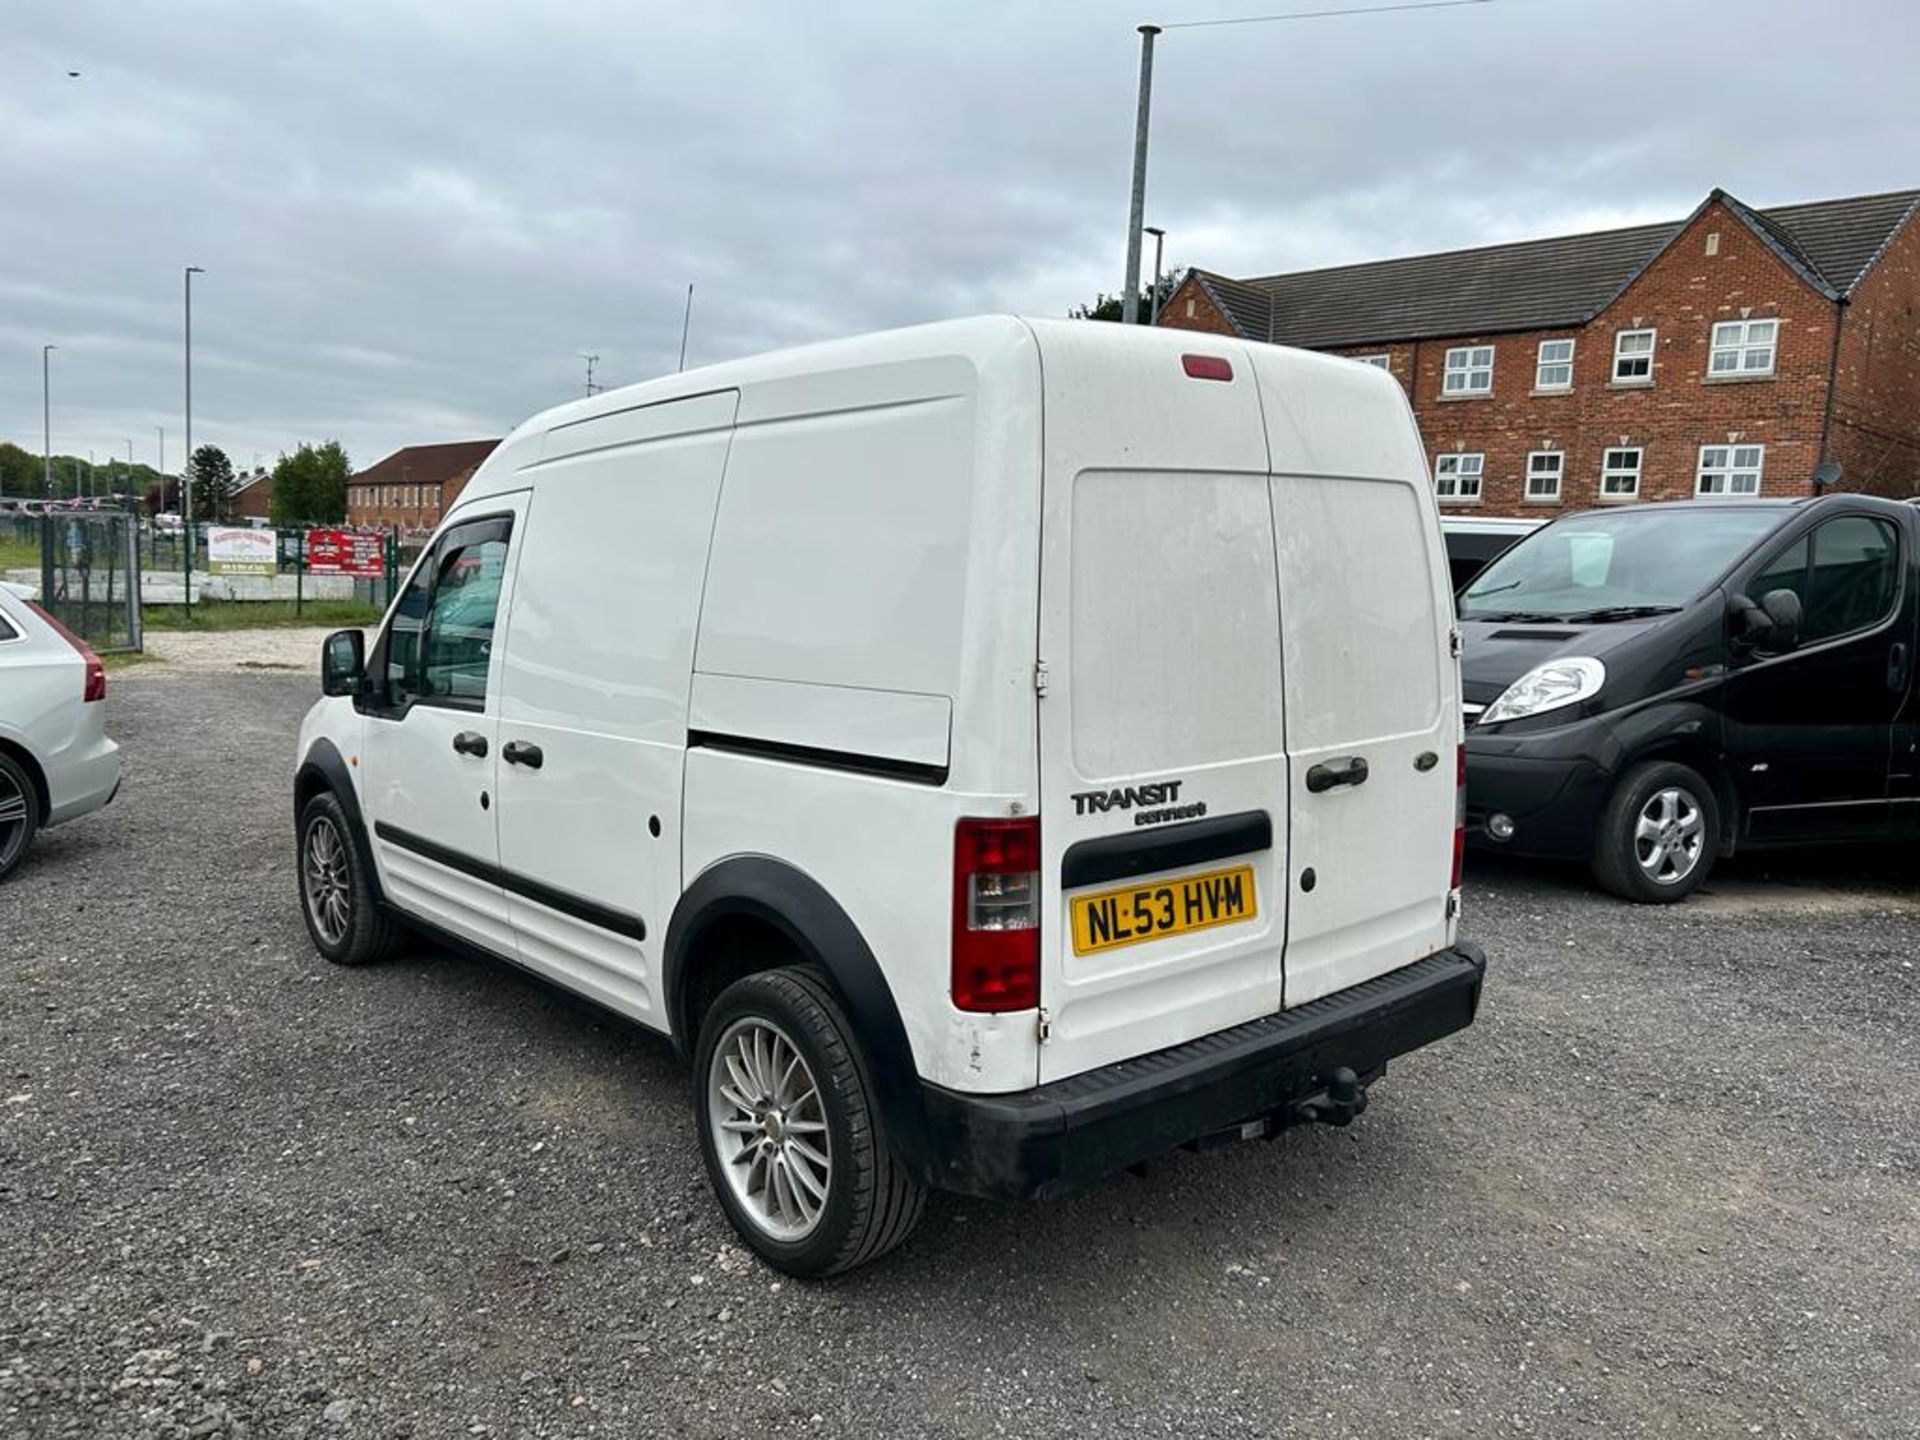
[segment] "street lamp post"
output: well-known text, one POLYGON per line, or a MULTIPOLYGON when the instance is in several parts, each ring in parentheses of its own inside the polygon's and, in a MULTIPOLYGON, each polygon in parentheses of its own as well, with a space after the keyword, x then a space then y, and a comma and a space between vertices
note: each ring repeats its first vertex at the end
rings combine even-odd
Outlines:
POLYGON ((1150 302, 1149 326, 1157 324, 1157 317, 1160 304, 1163 256, 1164 228, 1147 226, 1144 231, 1155 238, 1154 266, 1150 302))
POLYGON ((1122 322, 1130 325, 1138 321, 1138 295, 1141 258, 1141 237, 1144 218, 1146 172, 1154 40, 1161 31, 1159 26, 1144 24, 1137 28, 1142 38, 1139 86, 1133 164, 1129 231, 1125 283, 1122 295, 1122 322))
POLYGON ((186 266, 183 273, 184 301, 185 458, 182 475, 183 547, 183 594, 185 609, 191 615, 191 579, 193 556, 192 469, 192 339, 191 314, 192 275, 206 272, 199 266, 186 266))
POLYGON ((50 428, 50 353, 58 347, 52 344, 44 344, 43 349, 43 486, 46 499, 52 499, 54 492, 51 458, 50 428))
MULTIPOLYGON (((1132 178, 1132 190, 1125 284, 1122 296, 1122 318, 1125 323, 1137 322, 1146 174, 1154 41, 1164 27, 1146 24, 1137 27, 1142 39, 1132 178)), ((1342 9, 1301 11, 1296 13, 1234 17, 1175 22, 1164 29, 1192 29, 1289 22, 1456 8, 1489 4, 1495 0, 1391 0, 1391 3, 1342 9)))

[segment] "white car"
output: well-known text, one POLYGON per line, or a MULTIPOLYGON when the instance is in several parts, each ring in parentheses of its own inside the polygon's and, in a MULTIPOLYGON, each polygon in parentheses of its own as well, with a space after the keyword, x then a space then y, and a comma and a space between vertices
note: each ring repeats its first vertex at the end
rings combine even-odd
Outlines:
POLYGON ((1325 357, 1187 332, 994 317, 871 336, 680 374, 550 410, 501 443, 459 497, 377 634, 329 636, 294 778, 301 907, 317 950, 343 964, 390 950, 400 921, 517 963, 670 1037, 694 1065, 694 1126, 719 1203, 748 1245, 791 1275, 845 1271, 901 1241, 930 1186, 999 1199, 1046 1195, 1187 1144, 1356 1117, 1388 1062, 1472 1022, 1485 958, 1457 936, 1462 725, 1445 553, 1419 438, 1401 386, 1383 372, 1325 357))
POLYGON ((88 646, 31 602, 27 588, 0 581, 0 879, 18 867, 40 828, 61 824, 106 806, 118 790, 120 775, 118 745, 105 734, 106 675, 101 662, 88 646))

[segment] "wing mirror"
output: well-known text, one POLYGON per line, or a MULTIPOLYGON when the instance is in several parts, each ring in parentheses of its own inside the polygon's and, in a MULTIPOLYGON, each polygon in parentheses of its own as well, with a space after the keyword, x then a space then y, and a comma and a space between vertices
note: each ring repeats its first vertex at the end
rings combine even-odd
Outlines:
POLYGON ((1803 609, 1800 597, 1789 589, 1777 589, 1764 594, 1757 603, 1745 595, 1734 596, 1734 608, 1739 617, 1741 628, 1739 639, 1750 648, 1779 654, 1798 648, 1803 609))
POLYGON ((361 693, 365 677, 365 642, 363 630, 346 629, 332 633, 323 642, 321 660, 321 686, 323 694, 329 696, 355 696, 361 693))

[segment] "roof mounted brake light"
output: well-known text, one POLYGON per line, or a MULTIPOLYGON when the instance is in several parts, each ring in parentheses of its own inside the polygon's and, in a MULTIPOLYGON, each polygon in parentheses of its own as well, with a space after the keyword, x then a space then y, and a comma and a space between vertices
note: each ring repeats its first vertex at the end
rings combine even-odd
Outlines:
POLYGON ((1182 365, 1187 376, 1191 378, 1221 381, 1232 381, 1233 373, 1230 361, 1221 357, 1188 353, 1182 355, 1182 365))

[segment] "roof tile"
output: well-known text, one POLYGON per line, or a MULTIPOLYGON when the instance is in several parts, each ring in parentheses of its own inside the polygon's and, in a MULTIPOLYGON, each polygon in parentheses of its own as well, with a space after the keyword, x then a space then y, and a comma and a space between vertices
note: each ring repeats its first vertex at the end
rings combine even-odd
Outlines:
MULTIPOLYGON (((1196 270, 1196 275, 1239 330, 1249 338, 1314 348, 1579 325, 1605 307, 1685 226, 1679 221, 1241 280, 1196 270)), ((1920 199, 1920 189, 1755 211, 1715 191, 1814 286, 1842 295, 1848 293, 1920 199)))

